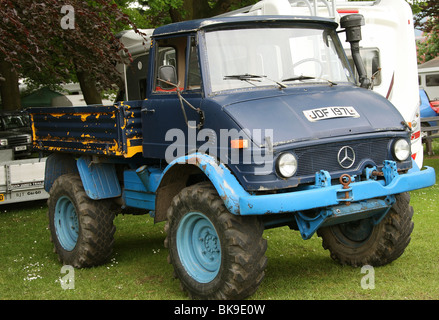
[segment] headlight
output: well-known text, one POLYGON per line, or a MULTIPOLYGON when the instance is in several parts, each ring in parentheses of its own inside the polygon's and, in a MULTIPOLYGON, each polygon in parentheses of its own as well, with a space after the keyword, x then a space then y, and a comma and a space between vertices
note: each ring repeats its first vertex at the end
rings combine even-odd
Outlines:
POLYGON ((0 139, 0 146, 7 146, 8 144, 8 140, 6 139, 0 139))
POLYGON ((394 156, 395 156, 397 160, 402 161, 406 160, 409 157, 410 153, 410 146, 408 142, 404 139, 399 139, 394 143, 393 150, 394 156))
POLYGON ((297 167, 297 160, 295 156, 293 154, 289 153, 283 153, 278 157, 276 166, 277 172, 278 174, 284 178, 288 178, 292 176, 296 173, 297 167))

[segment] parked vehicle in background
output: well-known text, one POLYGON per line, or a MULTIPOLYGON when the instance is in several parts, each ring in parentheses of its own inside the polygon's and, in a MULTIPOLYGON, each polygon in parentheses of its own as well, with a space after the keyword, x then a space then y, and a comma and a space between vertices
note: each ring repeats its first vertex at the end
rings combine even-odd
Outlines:
POLYGON ((434 101, 436 105, 439 104, 439 58, 437 58, 420 65, 418 68, 419 82, 419 86, 425 90, 429 97, 430 101, 434 101))
POLYGON ((13 149, 13 158, 15 159, 24 158, 30 156, 32 151, 32 139, 30 126, 28 116, 25 112, 9 112, 0 114, 0 150, 9 149, 13 149))
POLYGON ((48 199, 48 194, 44 189, 45 158, 30 158, 32 151, 32 144, 30 123, 28 114, 25 112, 7 112, 0 115, 0 205, 21 202, 48 199))
POLYGON ((44 184, 45 164, 46 158, 41 159, 37 158, 13 160, 13 150, 9 149, 0 150, 0 205, 21 202, 40 200, 47 199, 49 195, 44 189, 44 184))
MULTIPOLYGON (((421 120, 422 118, 433 117, 438 116, 439 108, 439 106, 434 106, 431 102, 427 93, 423 88, 419 88, 420 100, 420 110, 421 120)), ((432 125, 430 126, 435 126, 437 122, 433 122, 428 124, 432 125)))
POLYGON ((429 98, 429 97, 425 90, 421 88, 419 91, 420 93, 420 101, 421 123, 421 134, 422 142, 427 146, 425 151, 428 155, 432 155, 435 153, 433 151, 432 140, 438 138, 438 125, 439 105, 433 105, 429 98))

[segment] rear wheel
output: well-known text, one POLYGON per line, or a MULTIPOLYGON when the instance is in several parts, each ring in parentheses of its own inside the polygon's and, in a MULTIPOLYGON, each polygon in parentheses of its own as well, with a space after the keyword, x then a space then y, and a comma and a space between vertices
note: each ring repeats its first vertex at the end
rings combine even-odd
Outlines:
POLYGON ((254 293, 263 279, 267 260, 265 256, 265 252, 267 247, 266 240, 262 238, 264 227, 260 220, 255 217, 244 217, 232 215, 225 207, 223 202, 211 185, 206 183, 200 183, 184 189, 174 198, 167 215, 168 219, 165 228, 167 235, 165 245, 169 250, 169 262, 173 265, 176 277, 180 279, 182 287, 195 299, 242 299, 254 293))
POLYGON ((51 234, 51 240, 54 244, 54 250, 58 255, 59 259, 63 264, 70 265, 78 268, 95 266, 104 263, 111 256, 114 240, 115 225, 113 225, 114 215, 111 209, 111 202, 104 200, 93 200, 88 197, 85 192, 79 175, 75 174, 66 174, 59 177, 54 183, 50 191, 50 196, 48 201, 49 213, 49 227, 51 234))
POLYGON ((322 237, 322 244, 324 248, 329 250, 332 258, 340 263, 357 267, 366 265, 381 266, 389 263, 400 257, 411 240, 410 236, 414 225, 412 221, 413 212, 413 208, 409 205, 410 197, 408 193, 403 193, 396 196, 396 202, 379 224, 375 225, 371 218, 327 227, 318 230, 318 236, 322 237))

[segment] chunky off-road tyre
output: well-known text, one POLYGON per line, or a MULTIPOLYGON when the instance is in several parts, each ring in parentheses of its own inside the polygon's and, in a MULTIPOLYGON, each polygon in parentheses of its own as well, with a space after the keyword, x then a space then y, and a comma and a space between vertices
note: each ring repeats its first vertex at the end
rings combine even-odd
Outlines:
POLYGON ((413 209, 410 205, 410 195, 407 193, 403 193, 396 196, 396 202, 378 225, 373 224, 372 218, 326 227, 318 230, 318 234, 322 239, 322 244, 324 248, 330 251, 331 258, 340 263, 357 267, 366 265, 379 266, 385 265, 400 257, 411 240, 410 236, 413 230, 414 225, 412 221, 413 209))
POLYGON ((236 216, 227 211, 223 201, 211 184, 203 182, 183 189, 173 200, 167 214, 167 222, 164 230, 168 233, 164 244, 169 250, 168 262, 174 266, 174 276, 180 279, 182 289, 187 292, 192 299, 242 299, 254 293, 263 279, 267 260, 265 253, 267 246, 266 240, 262 236, 264 228, 260 220, 255 217, 248 217, 236 216))
POLYGON ((88 197, 85 192, 79 175, 75 174, 65 174, 56 179, 50 191, 48 202, 48 207, 49 227, 51 234, 51 240, 54 245, 54 250, 58 255, 59 259, 63 264, 72 266, 78 268, 89 267, 99 265, 107 261, 111 255, 114 241, 115 226, 113 225, 114 213, 111 209, 111 202, 104 200, 93 200, 88 197))

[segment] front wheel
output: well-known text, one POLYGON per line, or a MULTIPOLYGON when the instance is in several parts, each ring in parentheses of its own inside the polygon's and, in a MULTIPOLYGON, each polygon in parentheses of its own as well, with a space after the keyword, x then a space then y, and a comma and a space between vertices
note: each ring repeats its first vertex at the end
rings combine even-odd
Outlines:
POLYGON ((414 226, 412 221, 413 209, 409 204, 411 196, 407 193, 396 195, 396 201, 392 207, 380 223, 376 225, 373 222, 372 218, 355 221, 332 226, 325 227, 317 231, 318 235, 322 238, 322 244, 325 249, 329 250, 332 258, 342 264, 350 265, 356 267, 367 265, 378 266, 386 265, 401 256, 410 241, 410 236, 414 226))
POLYGON ((223 202, 211 185, 207 183, 200 183, 184 189, 174 198, 167 215, 168 220, 165 227, 167 234, 165 245, 169 250, 169 261, 174 267, 175 276, 179 278, 183 287, 193 299, 242 299, 254 293, 263 279, 267 261, 265 253, 267 247, 266 240, 262 238, 264 227, 260 220, 255 217, 244 217, 232 215, 225 207, 223 202))

